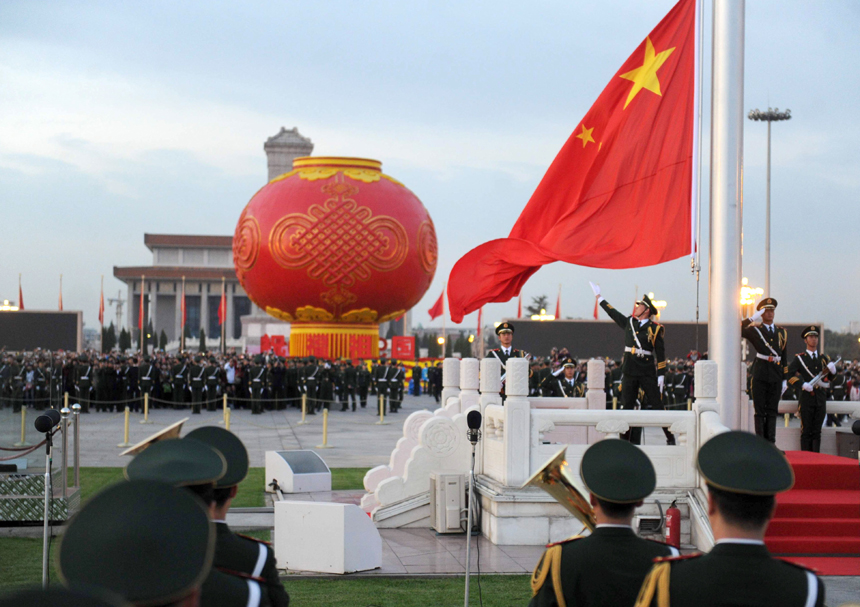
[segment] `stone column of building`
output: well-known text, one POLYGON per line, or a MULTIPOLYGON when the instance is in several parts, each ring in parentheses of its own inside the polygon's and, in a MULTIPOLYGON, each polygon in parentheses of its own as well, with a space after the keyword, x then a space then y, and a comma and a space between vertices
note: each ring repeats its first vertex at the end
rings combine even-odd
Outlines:
POLYGON ((308 156, 312 154, 313 144, 310 139, 299 134, 297 126, 289 131, 283 126, 279 133, 269 138, 264 145, 268 163, 268 178, 269 182, 280 175, 291 171, 293 167, 293 160, 298 157, 308 156))

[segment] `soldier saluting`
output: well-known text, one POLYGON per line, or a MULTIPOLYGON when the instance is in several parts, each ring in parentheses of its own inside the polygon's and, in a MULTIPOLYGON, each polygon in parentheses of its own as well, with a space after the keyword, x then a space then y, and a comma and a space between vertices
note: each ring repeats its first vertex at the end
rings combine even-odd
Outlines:
POLYGON ((501 364, 502 371, 501 376, 501 394, 503 401, 505 397, 506 363, 511 358, 529 358, 526 353, 512 347, 513 334, 515 329, 512 323, 505 321, 497 326, 495 330, 500 342, 500 347, 489 351, 488 356, 494 356, 501 364))
POLYGON ((544 396, 555 397, 580 397, 584 396, 582 385, 576 381, 576 361, 569 357, 563 359, 562 368, 563 375, 559 378, 560 373, 549 375, 542 383, 540 387, 541 392, 544 396))
POLYGON ((806 345, 806 351, 796 355, 788 369, 789 378, 788 383, 794 385, 802 381, 802 387, 798 397, 801 422, 801 451, 820 452, 821 430, 826 414, 827 389, 829 384, 822 381, 837 373, 836 365, 825 355, 818 353, 819 332, 818 327, 808 326, 801 332, 806 345), (820 374, 821 378, 815 386, 811 383, 820 374))
POLYGON ((778 413, 778 404, 781 396, 785 389, 788 370, 786 357, 787 330, 774 324, 774 311, 778 304, 775 299, 768 297, 759 302, 756 313, 751 317, 742 321, 742 336, 752 345, 756 352, 752 367, 752 394, 754 405, 755 433, 774 444, 776 436, 776 420, 778 413))
MULTIPOLYGON (((621 387, 622 409, 631 410, 635 408, 637 398, 640 388, 644 392, 648 408, 663 410, 661 395, 667 363, 665 358, 664 327, 650 319, 659 311, 647 295, 635 302, 632 316, 626 316, 610 305, 600 294, 600 286, 590 282, 591 287, 601 306, 625 333, 625 352, 622 363, 622 382, 621 387)), ((636 445, 641 441, 641 428, 633 428, 624 436, 636 445)), ((674 437, 667 428, 663 428, 668 444, 675 445, 674 437)))

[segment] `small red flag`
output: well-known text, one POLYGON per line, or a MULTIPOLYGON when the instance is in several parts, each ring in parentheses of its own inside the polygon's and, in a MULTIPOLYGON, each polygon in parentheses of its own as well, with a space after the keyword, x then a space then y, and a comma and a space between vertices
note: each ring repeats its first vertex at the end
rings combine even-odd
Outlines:
POLYGON ((227 303, 225 290, 222 284, 222 289, 221 300, 219 305, 218 314, 218 318, 219 326, 224 324, 227 314, 227 303))
POLYGON ((181 307, 181 323, 182 333, 184 336, 184 330, 186 322, 186 305, 185 288, 185 284, 184 279, 182 284, 181 307))
POLYGON ((520 293, 518 300, 517 315, 516 314, 517 319, 522 317, 522 296, 520 293))
POLYGON ((444 308, 445 288, 443 288, 443 291, 434 305, 428 310, 431 320, 433 320, 438 317, 444 315, 444 308))
POLYGON ((520 292, 527 279, 544 265, 558 261, 591 267, 620 269, 655 265, 689 254, 693 249, 694 210, 692 188, 695 109, 696 0, 680 0, 622 65, 556 156, 507 238, 492 240, 471 250, 454 265, 449 278, 449 312, 455 322, 486 303, 507 301, 520 292))
POLYGON ((595 296, 595 303, 594 307, 593 316, 595 320, 598 320, 598 318, 599 296, 595 296))
POLYGON ((21 276, 19 273, 19 293, 18 308, 23 311, 25 309, 24 305, 22 289, 21 282, 21 276))
POLYGON ((559 285, 559 287, 557 299, 557 303, 555 313, 555 318, 556 320, 561 319, 561 310, 560 306, 561 290, 561 285, 559 285))
POLYGON ((62 275, 60 275, 60 279, 59 298, 58 305, 59 311, 63 311, 63 307, 62 288, 62 275))
POLYGON ((98 317, 100 325, 104 326, 104 299, 103 286, 100 295, 100 300, 98 317))

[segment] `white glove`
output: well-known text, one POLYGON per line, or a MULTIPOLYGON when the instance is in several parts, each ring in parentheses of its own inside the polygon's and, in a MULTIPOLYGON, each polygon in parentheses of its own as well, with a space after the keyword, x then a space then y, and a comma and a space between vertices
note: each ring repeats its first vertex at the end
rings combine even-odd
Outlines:
POLYGON ((834 362, 827 363, 827 367, 830 372, 830 373, 835 375, 837 371, 836 366, 834 362))
POLYGON ((599 285, 597 285, 591 282, 589 282, 590 285, 593 292, 596 297, 599 297, 601 293, 599 285))
POLYGON ((813 386, 809 383, 805 381, 802 385, 802 389, 808 392, 813 392, 814 390, 813 386))
POLYGON ((758 310, 751 316, 751 320, 756 323, 759 323, 762 319, 763 315, 763 311, 762 310, 758 310))
POLYGON ((663 389, 664 385, 665 378, 663 375, 659 375, 657 379, 658 387, 661 391, 663 389))
POLYGON ((786 392, 788 383, 787 382, 786 380, 783 380, 782 385, 782 389, 781 394, 783 394, 786 392))

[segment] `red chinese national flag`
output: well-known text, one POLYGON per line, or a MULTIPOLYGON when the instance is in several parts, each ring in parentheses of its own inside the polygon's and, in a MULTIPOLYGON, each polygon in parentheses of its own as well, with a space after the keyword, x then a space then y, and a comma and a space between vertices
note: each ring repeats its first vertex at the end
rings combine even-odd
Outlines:
POLYGON ((24 305, 22 289, 21 280, 20 274, 19 276, 19 295, 18 306, 19 310, 23 311, 25 309, 24 305))
POLYGON ((100 325, 104 326, 104 300, 103 287, 100 294, 100 302, 99 307, 98 318, 100 325))
POLYGON ((219 305, 218 314, 218 318, 219 326, 224 324, 227 314, 227 305, 226 294, 224 286, 222 284, 222 290, 221 299, 219 305))
POLYGON ((438 317, 444 315, 444 304, 445 290, 444 287, 442 293, 434 305, 428 310, 431 320, 433 320, 438 317))
POLYGON ((463 256, 452 269, 448 283, 449 312, 455 322, 486 303, 507 301, 518 294, 528 278, 542 266, 557 261, 599 268, 628 268, 655 265, 692 253, 694 245, 691 237, 693 224, 692 183, 694 124, 696 0, 680 0, 619 69, 557 155, 511 231, 509 237, 484 243, 463 256))

